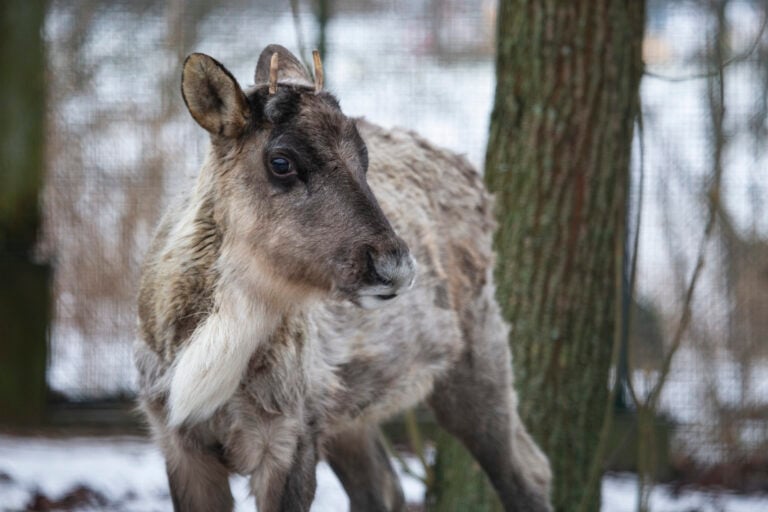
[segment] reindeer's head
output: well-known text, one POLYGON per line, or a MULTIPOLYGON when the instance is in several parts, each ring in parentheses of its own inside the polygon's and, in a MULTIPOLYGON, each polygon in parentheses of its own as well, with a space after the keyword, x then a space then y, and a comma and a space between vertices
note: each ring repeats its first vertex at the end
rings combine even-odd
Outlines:
POLYGON ((191 116, 211 134, 212 149, 208 167, 216 190, 216 205, 228 236, 238 238, 245 253, 238 256, 258 262, 257 268, 289 289, 309 289, 330 292, 364 306, 371 306, 394 297, 413 282, 414 265, 407 246, 393 231, 366 182, 368 162, 367 150, 354 121, 343 114, 336 99, 322 90, 322 75, 316 64, 316 84, 297 59, 283 47, 272 44, 261 53, 256 70, 254 87, 244 92, 230 73, 217 61, 203 54, 191 54, 183 65, 182 92, 191 116))

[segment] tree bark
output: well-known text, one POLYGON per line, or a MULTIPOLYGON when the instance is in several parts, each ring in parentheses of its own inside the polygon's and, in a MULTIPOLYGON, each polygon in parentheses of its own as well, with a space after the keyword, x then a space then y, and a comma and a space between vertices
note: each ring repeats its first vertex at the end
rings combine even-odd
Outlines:
POLYGON ((39 194, 43 179, 45 95, 44 62, 42 31, 46 4, 42 0, 4 1, 0 7, 0 69, 3 77, 0 81, 0 177, 0 288, 0 422, 19 423, 33 423, 41 420, 45 403, 46 388, 45 379, 48 322, 50 308, 49 267, 35 262, 33 254, 40 222, 39 194))
POLYGON ((634 119, 638 110, 638 91, 642 70, 641 50, 645 5, 644 0, 575 0, 567 2, 531 0, 502 0, 500 4, 497 49, 497 87, 486 162, 486 182, 496 196, 499 227, 495 240, 498 262, 496 277, 500 304, 512 327, 510 337, 522 418, 551 461, 554 474, 553 501, 556 510, 599 510, 599 480, 588 482, 608 400, 608 377, 619 306, 619 283, 634 119))
POLYGON ((426 509, 430 511, 441 512, 501 512, 503 509, 500 502, 482 469, 462 444, 445 432, 440 431, 435 439, 436 449, 436 455, 433 468, 434 478, 432 485, 428 486, 425 499, 426 509))

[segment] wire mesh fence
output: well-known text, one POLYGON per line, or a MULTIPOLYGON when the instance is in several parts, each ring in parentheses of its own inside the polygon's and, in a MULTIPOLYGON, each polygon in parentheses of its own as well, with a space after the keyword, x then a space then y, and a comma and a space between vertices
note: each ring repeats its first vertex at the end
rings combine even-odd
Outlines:
MULTIPOLYGON (((746 488, 766 485, 765 478, 745 478, 746 468, 766 467, 766 389, 768 378, 765 354, 768 338, 763 322, 768 308, 768 262, 765 249, 768 231, 765 214, 767 165, 764 103, 766 98, 766 2, 715 2, 656 3, 647 31, 645 59, 649 72, 643 83, 644 183, 637 289, 639 297, 655 311, 649 321, 660 327, 654 358, 629 363, 642 400, 662 381, 658 410, 673 423, 669 460, 683 478, 746 488)), ((650 352, 646 338, 636 338, 637 351, 650 352)))
MULTIPOLYGON (((136 335, 135 299, 142 257, 164 206, 193 180, 206 150, 206 136, 186 112, 179 90, 182 59, 193 50, 211 54, 229 68, 244 87, 252 83, 257 55, 266 44, 277 42, 307 57, 320 38, 324 38, 326 84, 340 99, 344 112, 387 126, 402 125, 467 156, 476 166, 482 167, 495 82, 493 60, 496 4, 486 0, 452 0, 332 2, 324 30, 318 22, 319 3, 265 1, 125 1, 81 0, 74 2, 52 1, 46 23, 48 103, 47 176, 44 207, 46 233, 40 250, 55 263, 55 321, 52 328, 48 381, 51 389, 73 401, 132 395, 136 383, 130 352, 136 335)), ((670 459, 677 469, 723 484, 730 474, 722 468, 768 467, 768 218, 765 201, 768 196, 767 144, 768 38, 764 29, 768 5, 760 1, 657 1, 650 1, 644 51, 648 75, 642 83, 643 119, 636 146, 630 219, 640 210, 638 271, 628 350, 629 380, 636 400, 644 401, 662 377, 666 358, 670 363, 656 411, 671 423, 670 459), (685 298, 696 274, 690 302, 685 298), (707 230, 709 216, 714 216, 714 228, 707 230)))

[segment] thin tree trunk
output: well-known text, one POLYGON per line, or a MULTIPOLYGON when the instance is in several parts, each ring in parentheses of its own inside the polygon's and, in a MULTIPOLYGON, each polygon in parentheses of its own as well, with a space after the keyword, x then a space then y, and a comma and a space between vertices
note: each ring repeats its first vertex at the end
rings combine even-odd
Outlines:
POLYGON ((433 468, 434 480, 427 490, 426 503, 426 510, 438 512, 499 512, 503 510, 500 502, 482 469, 471 456, 463 445, 446 433, 441 431, 435 440, 436 448, 436 458, 433 468))
POLYGON ((44 60, 42 30, 46 2, 38 0, 4 1, 0 7, 0 108, 0 246, 0 363, 0 421, 15 423, 37 422, 41 420, 45 401, 45 381, 47 330, 50 313, 49 268, 35 262, 33 257, 40 221, 38 200, 43 177, 44 145, 44 60))
POLYGON ((496 238, 498 296, 507 320, 513 325, 510 337, 523 420, 551 460, 554 473, 553 502, 557 510, 599 510, 599 479, 588 482, 598 443, 608 397, 608 377, 619 302, 618 293, 633 126, 638 107, 638 88, 642 71, 641 46, 644 23, 644 0, 576 0, 565 2, 530 0, 502 0, 500 5, 497 65, 497 86, 486 165, 486 180, 497 199, 499 226, 496 238))
POLYGON ((332 15, 333 5, 333 0, 317 0, 316 5, 316 19, 318 28, 318 32, 316 46, 322 58, 327 59, 328 52, 327 43, 327 30, 328 24, 332 15))

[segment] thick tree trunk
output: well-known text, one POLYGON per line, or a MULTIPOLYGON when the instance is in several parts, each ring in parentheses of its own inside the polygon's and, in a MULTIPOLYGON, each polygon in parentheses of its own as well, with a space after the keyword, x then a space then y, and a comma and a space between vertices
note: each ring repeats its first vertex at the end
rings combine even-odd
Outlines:
POLYGON ((554 473, 553 502, 557 511, 576 510, 585 498, 584 510, 599 510, 599 479, 588 484, 590 468, 593 464, 608 397, 607 383, 618 309, 618 293, 633 126, 638 107, 638 88, 642 71, 641 46, 644 23, 644 0, 576 0, 565 2, 530 0, 502 0, 500 5, 497 65, 497 86, 486 165, 486 179, 497 200, 499 227, 496 238, 498 295, 503 311, 513 327, 510 337, 523 420, 551 460, 554 473))
POLYGON ((0 7, 0 117, 3 121, 0 125, 0 277, 0 386, 0 422, 25 423, 40 421, 45 400, 45 376, 47 333, 50 304, 48 267, 32 261, 40 220, 38 199, 43 177, 44 93, 44 61, 42 31, 46 2, 39 0, 6 1, 0 7))

